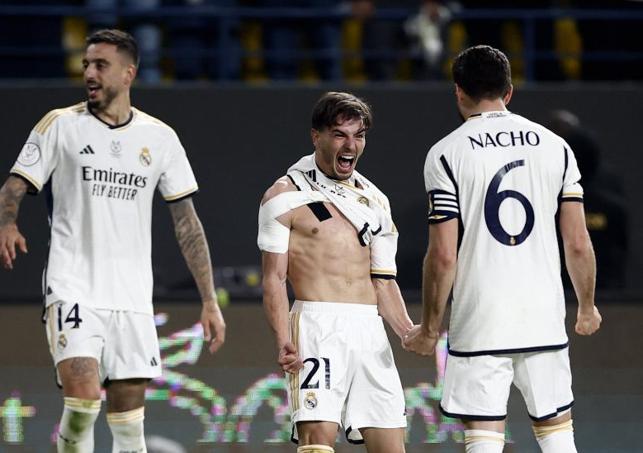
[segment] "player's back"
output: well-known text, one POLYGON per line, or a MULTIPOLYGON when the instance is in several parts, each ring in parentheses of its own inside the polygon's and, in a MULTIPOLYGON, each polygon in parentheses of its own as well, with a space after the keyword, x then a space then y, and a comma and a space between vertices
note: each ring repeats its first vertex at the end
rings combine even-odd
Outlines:
POLYGON ((427 188, 432 194, 432 216, 440 216, 440 207, 450 203, 458 208, 463 231, 458 253, 458 261, 450 328, 450 348, 452 352, 468 355, 489 351, 498 351, 553 348, 565 345, 567 341, 564 325, 564 304, 555 219, 560 197, 582 198, 582 190, 577 183, 580 177, 573 155, 563 140, 543 127, 515 114, 504 111, 487 113, 471 118, 455 131, 433 147, 427 159, 427 188))

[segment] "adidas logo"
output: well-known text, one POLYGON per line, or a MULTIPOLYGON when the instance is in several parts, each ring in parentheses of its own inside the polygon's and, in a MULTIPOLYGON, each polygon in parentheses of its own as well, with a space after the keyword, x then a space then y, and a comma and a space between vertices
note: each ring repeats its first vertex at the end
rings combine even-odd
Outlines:
POLYGON ((90 145, 85 146, 80 152, 80 154, 95 154, 94 151, 90 145))
POLYGON ((158 366, 158 363, 155 357, 152 357, 151 362, 150 360, 150 365, 153 366, 158 366))

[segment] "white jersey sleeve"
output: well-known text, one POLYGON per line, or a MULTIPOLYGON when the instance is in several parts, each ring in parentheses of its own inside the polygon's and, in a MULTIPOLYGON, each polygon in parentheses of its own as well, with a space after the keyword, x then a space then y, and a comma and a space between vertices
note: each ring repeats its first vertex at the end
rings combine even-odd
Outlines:
POLYGON ((575 156, 569 145, 565 144, 565 167, 561 197, 561 202, 572 201, 583 202, 583 189, 580 183, 581 176, 575 156))
POLYGON ((58 144, 59 138, 59 121, 57 121, 60 114, 60 110, 52 110, 41 119, 32 130, 23 147, 15 163, 9 173, 22 177, 31 184, 30 192, 36 193, 40 192, 50 177, 56 167, 59 156, 59 148, 58 144))
POLYGON ((167 143, 168 149, 164 169, 159 181, 158 187, 164 199, 169 202, 179 200, 195 193, 198 189, 197 183, 185 151, 176 133, 172 130, 167 143))
POLYGON ((396 260, 397 246, 399 233, 393 221, 390 206, 389 200, 384 194, 380 192, 379 200, 382 200, 382 206, 386 214, 386 218, 381 222, 382 230, 379 234, 374 237, 370 245, 371 249, 371 276, 374 278, 389 279, 395 279, 397 272, 396 260))
POLYGON ((444 156, 441 152, 440 143, 432 147, 428 154, 425 162, 424 171, 425 188, 429 198, 429 206, 428 213, 429 223, 438 223, 459 217, 459 205, 457 185, 450 167, 444 156))

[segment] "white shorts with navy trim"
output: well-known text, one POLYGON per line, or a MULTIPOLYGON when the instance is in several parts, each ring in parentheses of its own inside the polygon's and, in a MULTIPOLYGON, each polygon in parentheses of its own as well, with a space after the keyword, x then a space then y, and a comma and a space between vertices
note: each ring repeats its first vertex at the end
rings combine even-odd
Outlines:
POLYGON ((92 357, 98 361, 101 381, 137 378, 155 378, 161 376, 161 359, 157 333, 153 315, 135 312, 97 309, 79 304, 60 301, 48 306, 45 317, 47 336, 52 357, 55 365, 65 359, 77 357, 92 357))
POLYGON ((504 420, 507 414, 507 402, 512 382, 519 389, 526 403, 529 415, 535 421, 540 421, 555 417, 573 406, 573 399, 568 348, 558 350, 523 353, 464 357, 449 355, 447 359, 442 398, 440 408, 443 413, 450 417, 471 420, 504 420))
POLYGON ((303 421, 330 421, 343 426, 349 442, 363 443, 360 428, 405 428, 406 424, 404 394, 384 326, 376 306, 359 304, 295 301, 290 314, 291 338, 304 362, 304 368, 295 374, 287 374, 287 385, 293 425, 293 442, 298 440, 296 423, 303 421))

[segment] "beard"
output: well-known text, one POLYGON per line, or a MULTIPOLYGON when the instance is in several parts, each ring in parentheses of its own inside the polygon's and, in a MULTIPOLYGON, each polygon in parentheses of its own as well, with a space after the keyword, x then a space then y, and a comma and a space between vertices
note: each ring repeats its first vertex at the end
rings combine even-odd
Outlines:
POLYGON ((116 90, 112 88, 102 88, 103 94, 103 100, 98 99, 92 100, 88 98, 88 107, 94 111, 105 111, 111 104, 118 94, 116 90))

